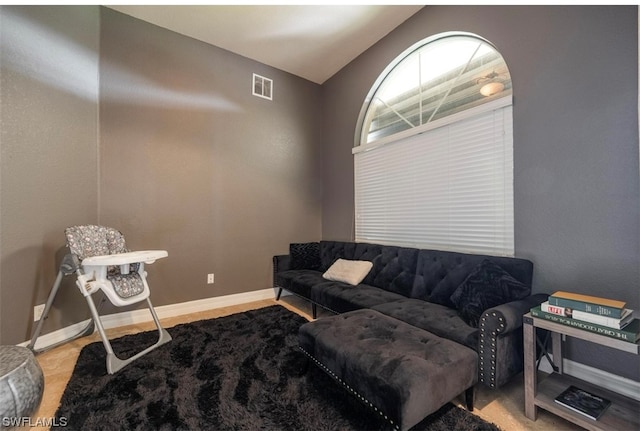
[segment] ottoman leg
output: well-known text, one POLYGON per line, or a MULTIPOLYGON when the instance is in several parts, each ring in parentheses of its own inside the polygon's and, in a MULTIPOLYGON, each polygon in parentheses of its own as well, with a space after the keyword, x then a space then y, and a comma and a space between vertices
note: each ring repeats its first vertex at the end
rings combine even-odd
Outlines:
POLYGON ((316 319, 317 317, 317 305, 314 303, 312 303, 312 315, 313 319, 316 319))
POLYGON ((474 387, 472 386, 466 390, 465 393, 465 400, 467 409, 471 412, 473 411, 474 393, 474 387))

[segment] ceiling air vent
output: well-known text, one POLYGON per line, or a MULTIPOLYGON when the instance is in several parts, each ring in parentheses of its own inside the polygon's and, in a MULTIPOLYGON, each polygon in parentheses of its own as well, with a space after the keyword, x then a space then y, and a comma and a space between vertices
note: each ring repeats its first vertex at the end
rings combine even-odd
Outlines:
POLYGON ((272 80, 253 73, 253 95, 270 100, 272 100, 273 84, 272 80))

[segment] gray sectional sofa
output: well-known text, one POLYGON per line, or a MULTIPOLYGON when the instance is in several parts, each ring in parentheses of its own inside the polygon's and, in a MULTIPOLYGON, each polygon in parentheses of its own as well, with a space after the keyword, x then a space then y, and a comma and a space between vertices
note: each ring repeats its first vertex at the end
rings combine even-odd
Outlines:
POLYGON ((478 356, 477 381, 493 388, 502 386, 523 369, 522 317, 528 310, 546 300, 547 294, 530 295, 533 263, 525 259, 479 255, 364 243, 333 241, 290 244, 289 254, 273 256, 274 287, 278 289, 278 300, 283 289, 310 301, 315 318, 317 305, 339 315, 356 310, 369 309, 445 339, 451 340, 476 352, 478 356), (373 267, 359 285, 354 286, 343 282, 327 280, 322 276, 337 259, 371 261, 373 267))

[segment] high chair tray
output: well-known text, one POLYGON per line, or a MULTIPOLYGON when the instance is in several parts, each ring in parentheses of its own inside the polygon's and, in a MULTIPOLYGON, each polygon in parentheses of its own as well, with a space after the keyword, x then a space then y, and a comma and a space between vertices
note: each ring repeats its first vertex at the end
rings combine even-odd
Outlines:
POLYGON ((89 257, 82 260, 82 265, 87 266, 97 266, 122 265, 141 262, 153 263, 155 260, 169 256, 167 250, 146 250, 144 251, 137 251, 107 255, 89 257))

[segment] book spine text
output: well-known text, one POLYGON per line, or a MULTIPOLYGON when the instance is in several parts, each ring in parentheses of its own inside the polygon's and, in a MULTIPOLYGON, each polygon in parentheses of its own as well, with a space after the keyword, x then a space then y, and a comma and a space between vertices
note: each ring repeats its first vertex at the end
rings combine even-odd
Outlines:
POLYGON ((548 301, 550 305, 573 309, 574 310, 584 311, 589 313, 601 315, 616 318, 621 318, 622 309, 603 305, 595 304, 550 296, 548 301))
POLYGON ((565 308, 563 307, 558 306, 549 304, 547 300, 541 304, 541 307, 542 311, 561 316, 569 317, 566 312, 565 308))

